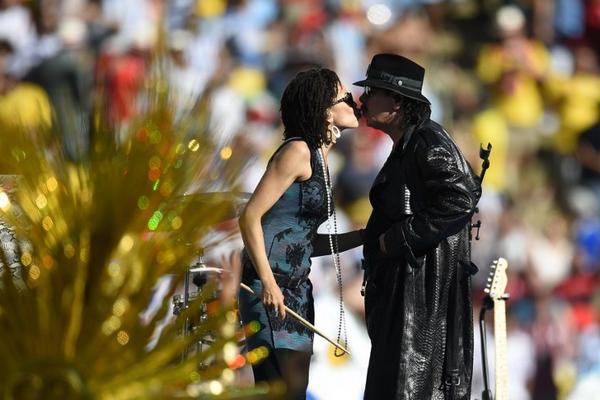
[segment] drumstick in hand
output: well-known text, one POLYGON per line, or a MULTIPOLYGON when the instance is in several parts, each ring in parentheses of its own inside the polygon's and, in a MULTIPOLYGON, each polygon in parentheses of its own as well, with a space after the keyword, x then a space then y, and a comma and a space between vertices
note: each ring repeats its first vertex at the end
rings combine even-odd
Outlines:
MULTIPOLYGON (((340 344, 331 339, 317 329, 314 325, 286 306, 285 307, 286 312, 297 320, 309 329, 320 336, 327 341, 350 356, 350 352, 344 347, 340 344)), ((243 283, 240 283, 240 287, 252 294, 256 295, 256 293, 249 287, 243 283)))

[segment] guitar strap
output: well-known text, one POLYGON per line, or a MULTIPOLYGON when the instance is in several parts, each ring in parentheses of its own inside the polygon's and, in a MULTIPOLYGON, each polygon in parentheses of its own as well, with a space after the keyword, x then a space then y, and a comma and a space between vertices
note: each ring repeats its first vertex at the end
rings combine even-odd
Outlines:
MULTIPOLYGON (((456 400, 458 395, 457 390, 461 383, 458 361, 459 357, 459 344, 461 333, 463 329, 462 324, 458 324, 460 309, 461 281, 470 279, 470 276, 476 273, 479 269, 471 262, 467 263, 459 262, 455 272, 454 280, 451 284, 449 296, 447 320, 446 361, 444 379, 444 390, 446 394, 446 400, 456 400)), ((486 171, 489 167, 489 157, 492 146, 488 143, 487 149, 480 148, 480 157, 483 161, 482 166, 482 171, 479 177, 480 185, 482 182, 486 171)), ((470 248, 472 235, 469 232, 469 246, 470 248)), ((470 223, 469 230, 474 226, 470 223)), ((459 319, 464 323, 464 318, 459 319)))
POLYGON ((458 366, 458 348, 460 332, 460 327, 458 321, 457 315, 459 308, 460 285, 462 270, 461 263, 458 263, 454 278, 450 288, 448 308, 447 321, 446 360, 444 379, 444 390, 446 394, 446 400, 456 400, 457 388, 460 384, 460 376, 458 366))

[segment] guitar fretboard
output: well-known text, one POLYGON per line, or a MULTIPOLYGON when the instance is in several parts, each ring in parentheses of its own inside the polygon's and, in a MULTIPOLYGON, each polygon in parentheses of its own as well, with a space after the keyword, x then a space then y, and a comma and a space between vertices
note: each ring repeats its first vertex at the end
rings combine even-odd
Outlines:
POLYGON ((508 379, 507 356, 507 341, 506 328, 505 305, 505 300, 501 299, 494 299, 494 325, 495 347, 495 366, 496 370, 495 379, 495 400, 508 400, 508 379))

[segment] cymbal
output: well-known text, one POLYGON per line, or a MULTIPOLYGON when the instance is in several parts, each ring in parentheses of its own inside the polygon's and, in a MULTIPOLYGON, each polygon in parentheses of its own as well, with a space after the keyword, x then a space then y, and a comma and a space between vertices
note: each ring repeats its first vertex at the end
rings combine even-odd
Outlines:
POLYGON ((190 273, 217 273, 219 274, 224 272, 225 271, 221 268, 213 267, 197 267, 195 268, 191 268, 187 271, 190 273))
POLYGON ((178 197, 177 199, 180 204, 196 208, 200 211, 209 211, 212 209, 218 209, 219 213, 219 222, 225 221, 229 219, 237 217, 242 208, 248 201, 252 193, 220 192, 202 192, 198 193, 189 193, 178 197))
MULTIPOLYGON (((199 192, 195 193, 188 193, 175 197, 173 202, 170 204, 169 209, 181 210, 183 209, 200 211, 206 216, 199 223, 203 226, 210 226, 230 220, 239 216, 242 208, 248 201, 251 197, 251 193, 241 192, 199 192)), ((169 224, 161 224, 157 230, 162 231, 170 231, 172 230, 169 224)))
POLYGON ((252 194, 245 192, 198 192, 194 193, 185 193, 178 198, 184 201, 189 201, 208 204, 219 204, 226 203, 245 204, 250 198, 252 194))

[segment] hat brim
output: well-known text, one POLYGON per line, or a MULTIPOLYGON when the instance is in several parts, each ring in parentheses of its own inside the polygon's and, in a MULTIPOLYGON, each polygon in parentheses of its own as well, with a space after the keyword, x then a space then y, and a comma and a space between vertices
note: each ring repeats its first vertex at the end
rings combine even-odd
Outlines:
POLYGON ((416 93, 412 91, 389 83, 374 79, 367 79, 355 82, 354 81, 353 85, 362 87, 366 86, 384 89, 418 101, 423 102, 430 105, 430 101, 424 96, 420 93, 416 93))

